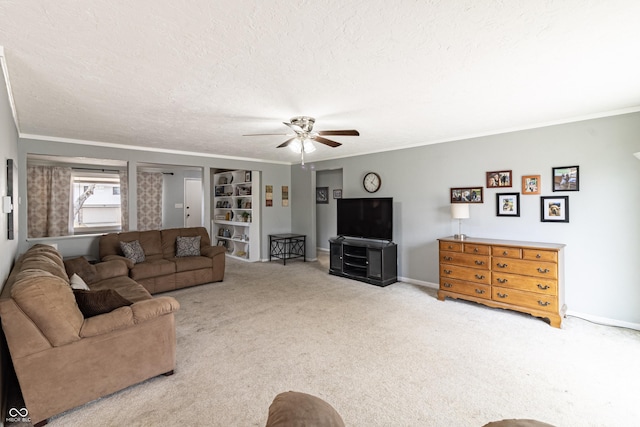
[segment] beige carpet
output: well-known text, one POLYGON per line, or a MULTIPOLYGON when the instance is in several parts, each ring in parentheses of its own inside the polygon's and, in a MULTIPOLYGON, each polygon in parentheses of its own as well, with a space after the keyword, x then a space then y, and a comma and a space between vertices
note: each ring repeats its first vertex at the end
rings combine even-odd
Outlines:
POLYGON ((155 378, 51 419, 50 426, 265 426, 268 407, 277 392, 293 390, 314 394, 334 405, 349 426, 481 426, 489 421, 507 418, 534 418, 559 426, 637 426, 640 419, 640 332, 600 326, 575 318, 566 318, 562 331, 529 316, 458 301, 438 302, 432 289, 399 282, 385 288, 328 275, 325 258, 318 262, 291 261, 287 266, 275 262, 250 264, 229 260, 224 282, 171 292, 183 305, 177 316, 178 362, 174 376, 155 378))

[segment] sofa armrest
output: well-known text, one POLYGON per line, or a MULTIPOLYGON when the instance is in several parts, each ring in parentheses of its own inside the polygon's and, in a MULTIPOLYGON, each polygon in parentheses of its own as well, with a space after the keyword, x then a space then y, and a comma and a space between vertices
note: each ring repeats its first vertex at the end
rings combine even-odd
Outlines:
POLYGON ((139 301, 129 306, 121 307, 110 312, 85 319, 79 334, 81 338, 85 338, 108 333, 117 330, 133 326, 148 320, 172 313, 178 310, 180 306, 177 300, 172 297, 165 296, 139 301))
POLYGON ((122 260, 118 259, 113 259, 95 264, 96 269, 97 277, 96 281, 100 280, 104 280, 110 278, 122 276, 128 276, 129 268, 126 263, 122 260))
POLYGON ((134 325, 133 313, 130 306, 118 308, 110 312, 85 319, 79 333, 81 338, 85 338, 104 334, 134 325))
POLYGON ((226 251, 226 248, 222 246, 208 246, 201 248, 201 255, 206 257, 213 258, 218 255, 224 255, 226 251))
POLYGON ((120 255, 107 255, 101 259, 103 260, 101 261, 120 260, 124 261, 128 269, 132 269, 133 268, 135 264, 132 260, 120 255))
POLYGON ((137 324, 159 316, 172 313, 178 310, 180 306, 178 302, 175 298, 167 296, 163 296, 137 302, 130 306, 133 313, 133 321, 137 324))

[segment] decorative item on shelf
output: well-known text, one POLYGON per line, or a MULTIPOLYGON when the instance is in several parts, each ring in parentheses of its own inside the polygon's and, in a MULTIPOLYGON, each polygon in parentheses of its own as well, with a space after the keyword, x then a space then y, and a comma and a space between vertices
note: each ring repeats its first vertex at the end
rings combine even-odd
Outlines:
POLYGON ((227 183, 227 178, 223 176, 224 177, 220 177, 218 183, 220 185, 226 185, 227 183))
POLYGON ((243 211, 241 215, 242 219, 242 222, 250 222, 248 221, 249 215, 249 213, 245 211, 243 211))
POLYGON ((453 219, 457 219, 459 227, 458 234, 454 235, 455 239, 463 240, 469 237, 462 233, 461 229, 461 225, 462 219, 468 219, 470 216, 469 208, 469 204, 463 203, 455 203, 451 205, 451 215, 453 219))
POLYGON ((245 182, 251 182, 251 171, 245 171, 245 182))

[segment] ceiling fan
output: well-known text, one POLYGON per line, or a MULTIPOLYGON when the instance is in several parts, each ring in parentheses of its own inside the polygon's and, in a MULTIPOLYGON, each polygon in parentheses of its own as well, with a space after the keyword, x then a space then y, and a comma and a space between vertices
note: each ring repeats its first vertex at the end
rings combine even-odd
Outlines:
POLYGON ((358 130, 335 130, 313 131, 313 127, 315 123, 315 118, 306 116, 298 116, 291 118, 290 122, 282 122, 294 131, 296 135, 288 134, 251 134, 242 136, 257 136, 272 135, 293 136, 281 144, 277 148, 288 147, 293 151, 301 154, 302 165, 304 165, 304 152, 309 153, 315 151, 315 147, 312 141, 321 143, 333 148, 340 146, 341 143, 323 137, 326 136, 360 136, 358 130))

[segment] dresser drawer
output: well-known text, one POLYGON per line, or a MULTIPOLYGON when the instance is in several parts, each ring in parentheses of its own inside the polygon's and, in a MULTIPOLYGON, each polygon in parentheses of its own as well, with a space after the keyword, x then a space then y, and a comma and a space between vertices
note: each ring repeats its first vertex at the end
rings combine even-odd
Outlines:
POLYGON ((475 269, 467 267, 443 264, 440 264, 440 279, 449 278, 471 281, 475 283, 487 284, 488 286, 491 282, 491 273, 486 270, 475 269))
POLYGON ((447 278, 447 279, 440 279, 440 289, 443 290, 476 297, 478 298, 491 299, 491 286, 482 284, 465 282, 460 280, 447 278))
POLYGON ((439 243, 439 247, 440 251, 462 252, 462 243, 456 242, 444 241, 440 241, 439 243))
POLYGON ((492 270, 495 272, 504 272, 546 278, 557 279, 557 264, 553 263, 538 261, 521 260, 505 258, 492 257, 492 270))
POLYGON ((557 295, 557 280, 553 279, 547 279, 528 276, 524 276, 501 272, 492 272, 492 285, 507 288, 516 289, 550 295, 557 295))
POLYGON ((480 255, 490 255, 491 251, 491 247, 488 245, 483 245, 468 243, 464 243, 464 252, 467 253, 475 254, 480 255))
POLYGON ((558 259, 557 258, 557 252, 555 251, 540 250, 534 249, 523 249, 523 259, 541 261, 557 263, 558 259))
POLYGON ((490 267, 490 257, 488 256, 454 252, 442 251, 440 254, 440 262, 445 263, 476 268, 488 270, 490 267))
POLYGON ((492 286, 492 300, 505 303, 551 312, 557 312, 558 308, 557 297, 551 295, 537 294, 519 290, 492 286))
POLYGON ((498 246, 492 246, 492 256, 496 257, 521 258, 521 248, 516 247, 498 246))

